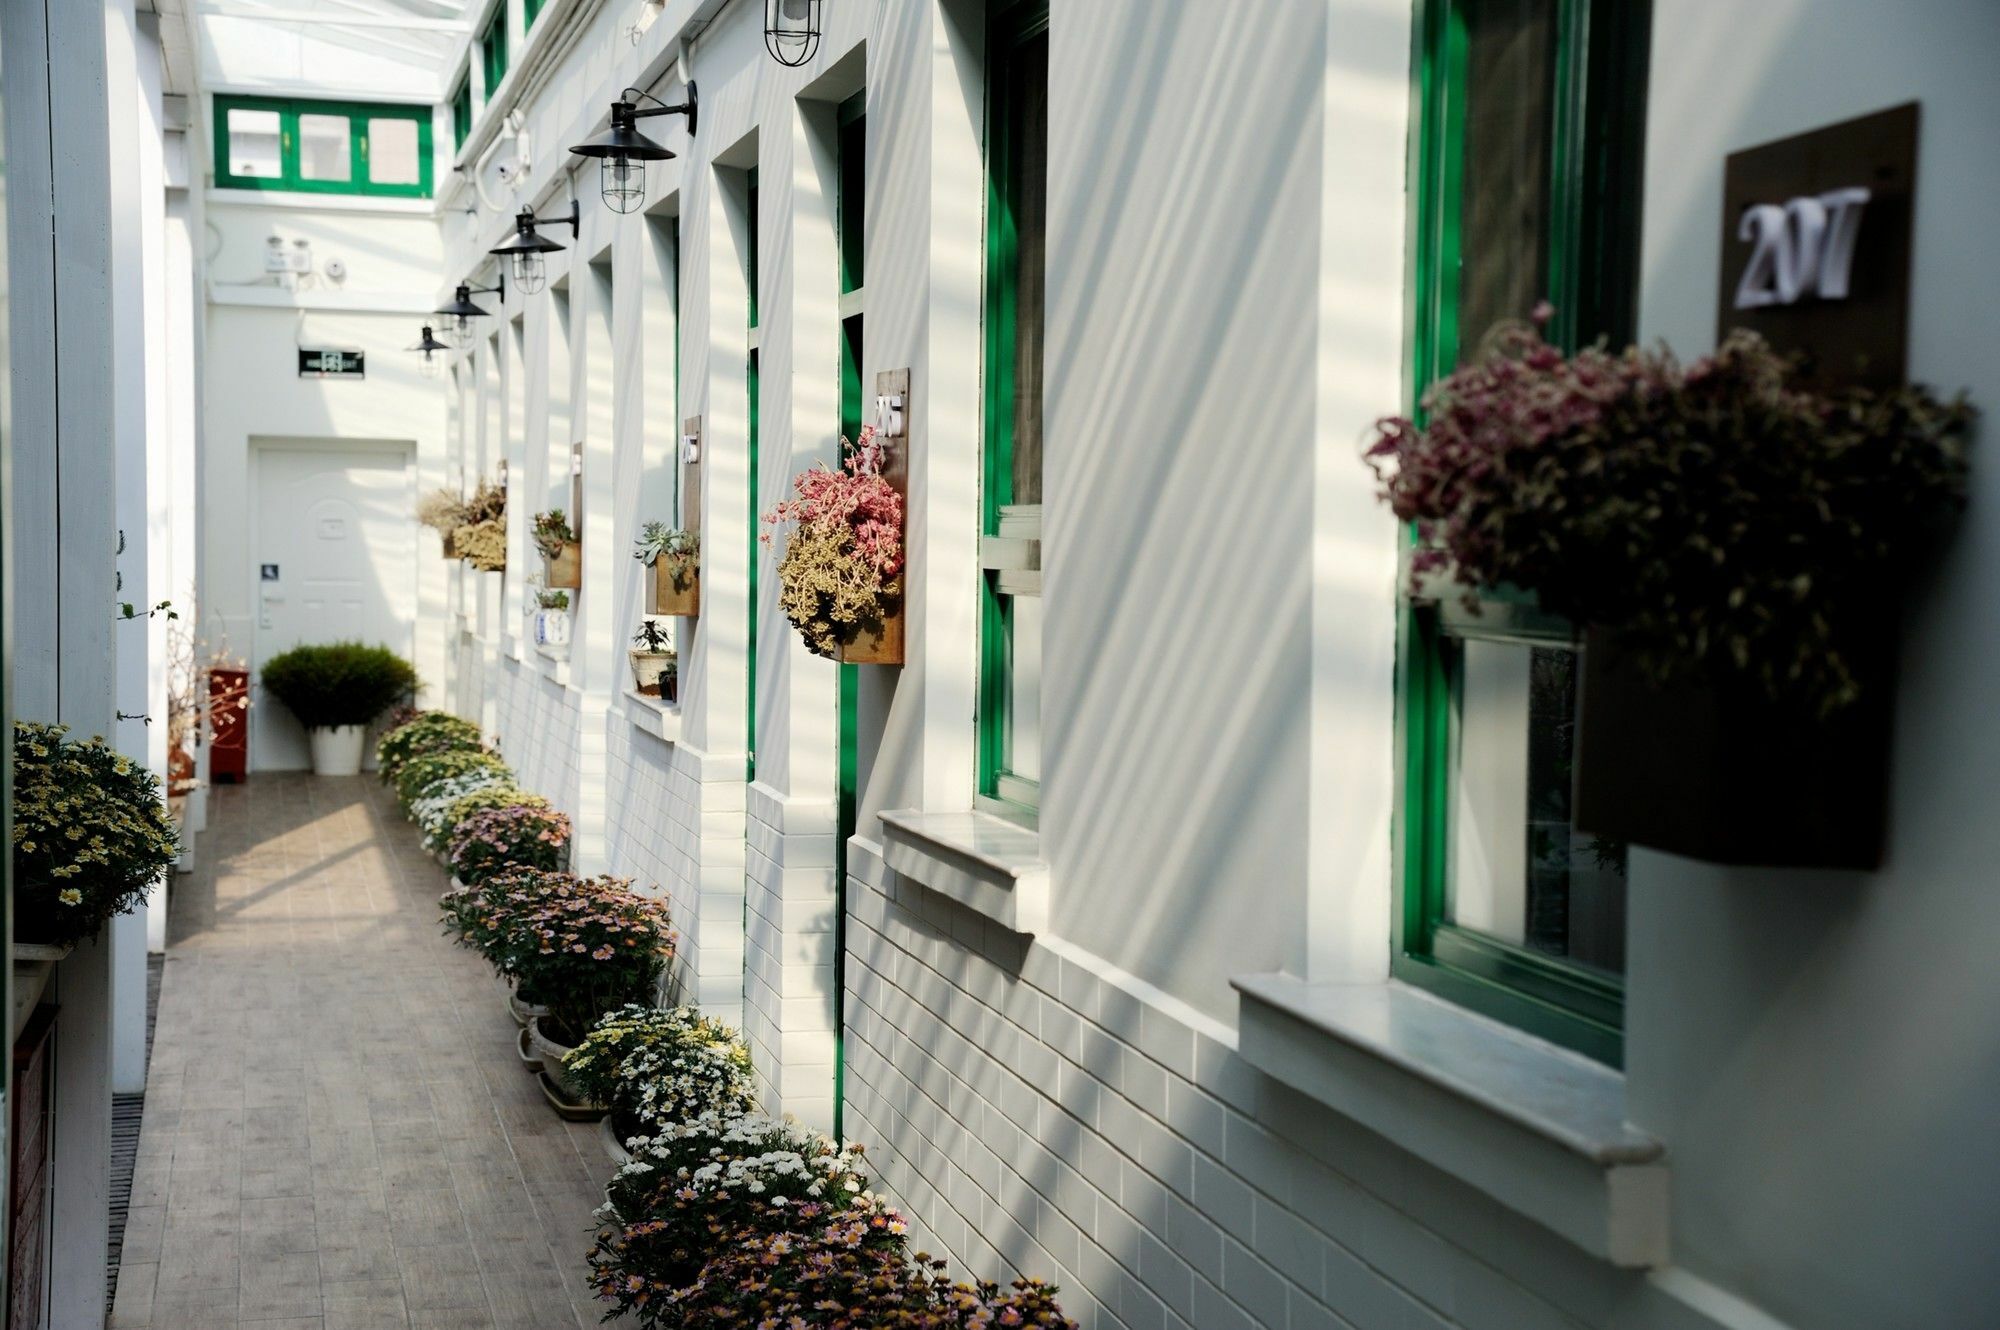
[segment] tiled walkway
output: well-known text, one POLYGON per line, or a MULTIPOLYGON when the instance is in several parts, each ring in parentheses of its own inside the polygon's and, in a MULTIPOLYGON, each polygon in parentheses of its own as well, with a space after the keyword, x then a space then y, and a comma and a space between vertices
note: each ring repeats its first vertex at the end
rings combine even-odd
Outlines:
POLYGON ((237 1326, 290 1330, 595 1326, 599 1316, 582 1285, 593 1210, 609 1170, 593 1127, 565 1126, 550 1110, 514 1052, 515 1029, 485 962, 440 935, 435 901, 447 880, 374 779, 256 775, 250 785, 217 790, 195 876, 178 878, 141 1141, 113 1326, 221 1330, 237 1326))

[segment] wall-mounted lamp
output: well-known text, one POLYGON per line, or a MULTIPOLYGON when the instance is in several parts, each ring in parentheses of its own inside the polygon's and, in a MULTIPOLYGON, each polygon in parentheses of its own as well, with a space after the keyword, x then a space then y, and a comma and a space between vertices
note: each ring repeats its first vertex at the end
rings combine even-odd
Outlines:
POLYGON ((538 234, 538 226, 571 226, 573 241, 580 235, 580 205, 573 200, 569 214, 537 219, 531 209, 524 209, 516 216, 516 234, 488 252, 510 261, 518 289, 525 294, 540 292, 547 281, 543 254, 561 251, 565 247, 538 234))
POLYGON ((821 0, 765 0, 766 15, 765 38, 768 52, 781 64, 790 67, 802 66, 811 60, 818 50, 821 34, 821 0))
POLYGON ((443 335, 450 344, 462 348, 471 345, 473 334, 472 317, 491 317, 490 312, 472 302, 471 296, 475 294, 497 293, 505 301, 505 275, 503 271, 496 279, 496 285, 491 287, 475 287, 462 283, 456 288, 453 300, 434 312, 443 317, 443 335))
POLYGON ((571 149, 573 154, 601 160, 601 193, 606 205, 619 214, 629 213, 641 205, 645 193, 644 172, 645 162, 670 160, 677 154, 639 132, 634 125, 639 118, 684 113, 691 137, 697 129, 697 86, 691 81, 686 84, 686 101, 671 106, 635 88, 627 88, 611 106, 609 126, 605 133, 571 149), (645 108, 634 104, 639 97, 656 103, 645 108))
POLYGON ((423 325, 420 342, 406 349, 421 352, 420 371, 425 378, 434 378, 438 376, 442 365, 441 355, 451 349, 448 344, 437 339, 430 325, 423 325))

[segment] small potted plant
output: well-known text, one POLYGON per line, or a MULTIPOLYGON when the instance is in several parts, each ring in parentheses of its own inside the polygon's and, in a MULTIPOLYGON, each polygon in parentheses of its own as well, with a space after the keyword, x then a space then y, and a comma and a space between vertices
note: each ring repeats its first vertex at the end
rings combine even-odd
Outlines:
POLYGON ((532 527, 532 541, 544 561, 544 583, 549 588, 580 589, 581 548, 578 535, 571 527, 562 508, 535 514, 532 527))
POLYGON ((181 850, 176 830, 153 773, 98 740, 68 741, 66 727, 16 722, 13 753, 12 838, 14 934, 17 945, 64 949, 98 935, 106 919, 133 911, 169 870, 181 850))
POLYGON ((1587 349, 1566 357, 1524 323, 1501 329, 1485 357, 1443 379, 1424 396, 1424 420, 1385 419, 1369 454, 1388 504, 1418 530, 1412 593, 1443 580, 1467 597, 1526 595, 1580 627, 1584 657, 1574 817, 1597 836, 1729 863, 1873 868, 1883 852, 1896 610, 1918 563, 1964 498, 1970 407, 1914 387, 1879 389, 1814 383, 1752 333, 1733 333, 1714 354, 1684 366, 1665 351, 1587 349))
POLYGON ((779 503, 763 519, 771 527, 793 524, 779 567, 782 607, 814 655, 854 663, 897 664, 902 663, 902 591, 904 498, 884 474, 884 450, 868 426, 851 449, 841 440, 844 463, 838 471, 816 466, 794 477, 795 499, 779 503))
POLYGON ((554 871, 561 869, 566 861, 572 826, 566 815, 539 802, 516 802, 477 811, 457 824, 448 851, 448 863, 458 882, 476 885, 510 867, 554 871))
POLYGON ((644 617, 635 633, 628 653, 637 692, 643 696, 660 697, 668 701, 676 699, 677 657, 666 631, 653 619, 644 617))
POLYGON ((699 614, 699 535, 696 531, 669 527, 666 523, 655 521, 646 523, 633 556, 649 569, 651 612, 657 615, 692 617, 699 614))
POLYGON ((262 666, 261 677, 264 689, 283 703, 309 732, 314 774, 332 776, 356 775, 360 768, 366 730, 377 718, 413 693, 419 683, 413 666, 386 647, 351 642, 298 646, 271 658, 262 666))
POLYGON ((452 535, 451 545, 457 556, 478 572, 503 572, 506 565, 506 490, 503 486, 481 481, 472 495, 463 500, 459 525, 452 535))
POLYGON ((441 488, 426 495, 417 502, 415 514, 419 523, 438 532, 441 536, 443 557, 448 560, 460 557, 454 545, 457 529, 467 524, 467 505, 463 497, 447 489, 441 488))
POLYGON ((535 595, 534 640, 537 646, 559 647, 568 645, 571 639, 570 596, 565 589, 541 589, 535 595))

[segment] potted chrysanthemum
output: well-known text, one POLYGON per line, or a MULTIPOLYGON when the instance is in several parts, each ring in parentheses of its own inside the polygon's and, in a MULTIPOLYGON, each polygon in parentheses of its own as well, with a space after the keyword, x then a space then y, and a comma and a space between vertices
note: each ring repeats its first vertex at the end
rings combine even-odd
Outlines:
POLYGON ((179 852, 179 839, 156 778, 147 769, 97 739, 70 741, 65 727, 16 722, 13 755, 12 837, 14 933, 17 944, 63 949, 97 936, 108 918, 133 911, 168 872, 179 852))

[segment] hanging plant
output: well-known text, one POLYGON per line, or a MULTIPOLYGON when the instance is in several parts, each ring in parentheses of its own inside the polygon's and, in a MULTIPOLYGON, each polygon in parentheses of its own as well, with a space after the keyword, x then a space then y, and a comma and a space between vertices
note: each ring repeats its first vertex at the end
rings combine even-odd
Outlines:
POLYGON ((1367 457, 1395 514, 1417 526, 1421 544, 1411 563, 1419 587, 1440 574, 1471 590, 1525 589, 1549 612, 1618 634, 1624 652, 1656 683, 1741 679, 1803 713, 1827 716, 1857 700, 1861 675, 1851 657, 1871 602, 1889 591, 1965 497, 1967 436, 1975 411, 1961 398, 1943 402, 1921 387, 1816 389, 1755 333, 1734 332, 1714 354, 1684 366, 1665 350, 1589 348, 1567 358, 1527 323, 1498 329, 1485 357, 1440 381, 1423 398, 1424 425, 1400 416, 1383 420, 1367 457))
POLYGON ((108 918, 133 911, 172 865, 180 850, 177 833, 153 774, 99 740, 67 741, 67 727, 16 722, 13 761, 13 898, 16 937, 18 941, 65 946, 97 936, 108 918))
POLYGON ((458 556, 478 572, 500 572, 506 569, 506 539, 504 521, 497 519, 488 519, 459 528, 454 534, 454 548, 458 556))
POLYGON ((836 471, 818 465, 794 477, 795 499, 779 503, 763 517, 770 527, 793 524, 779 566, 782 608, 814 654, 831 659, 865 632, 876 631, 899 609, 902 595, 904 499, 882 473, 883 450, 872 427, 865 427, 851 450, 842 439, 843 465, 836 471))

